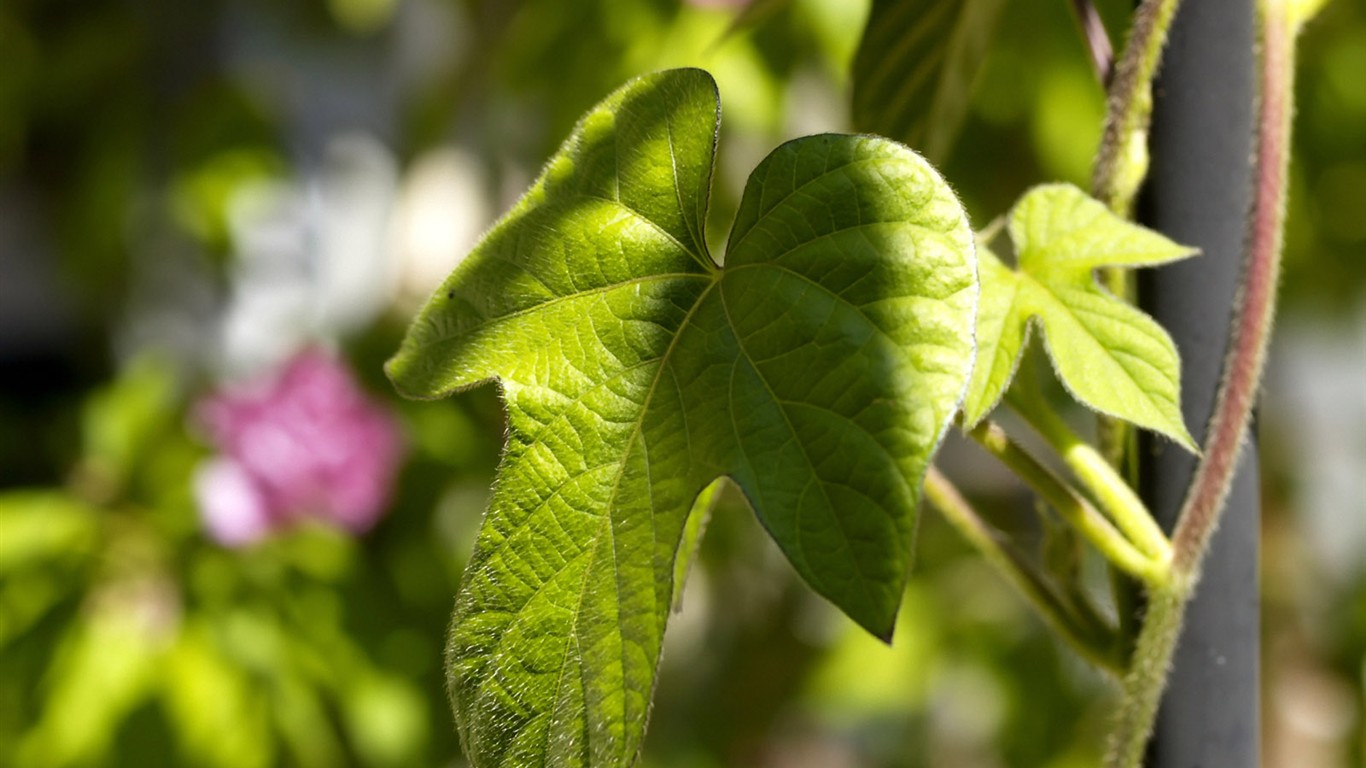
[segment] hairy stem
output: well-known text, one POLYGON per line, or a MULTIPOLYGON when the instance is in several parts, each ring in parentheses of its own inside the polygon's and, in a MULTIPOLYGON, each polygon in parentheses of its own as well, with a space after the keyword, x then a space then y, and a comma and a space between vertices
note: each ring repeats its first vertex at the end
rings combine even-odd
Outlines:
POLYGON ((1147 605, 1140 634, 1122 682, 1122 704, 1111 733, 1105 765, 1109 768, 1140 768, 1170 668, 1180 630, 1189 593, 1179 589, 1149 589, 1147 605))
POLYGON ((1125 661, 1114 629, 1106 624, 1089 606, 1077 606, 1062 597, 1034 567, 981 518, 947 478, 936 467, 931 467, 925 481, 926 498, 960 534, 1034 606, 1044 620, 1067 642, 1086 658, 1100 667, 1119 674, 1124 670, 1125 661))
POLYGON ((1259 386, 1274 319, 1280 268, 1293 96, 1292 86, 1295 30, 1282 0, 1266 0, 1263 5, 1260 113, 1252 221, 1247 256, 1231 336, 1231 345, 1207 434, 1204 459, 1197 468, 1173 534, 1174 566, 1182 573, 1194 579, 1219 518, 1245 437, 1259 386))
POLYGON ((1151 590, 1148 612, 1124 686, 1125 702, 1113 733, 1106 765, 1112 768, 1136 768, 1140 765, 1180 631, 1185 606, 1196 584, 1211 535, 1216 529, 1247 431, 1265 359, 1275 308, 1275 291, 1279 274, 1292 112, 1294 41, 1300 19, 1283 0, 1263 0, 1259 116, 1252 216, 1244 272, 1234 310, 1232 341, 1206 438, 1205 452, 1189 487, 1173 534, 1173 579, 1168 590, 1151 590))
POLYGON ((984 421, 968 433, 978 444, 1008 467, 1050 505, 1112 564, 1148 584, 1164 584, 1169 578, 1168 562, 1150 558, 1136 548, 1102 515, 1076 491, 1017 444, 996 423, 984 421))
POLYGON ((1128 217, 1139 187, 1148 170, 1147 135, 1152 108, 1152 85, 1171 23, 1181 0, 1143 0, 1136 11, 1123 53, 1117 65, 1108 93, 1107 113, 1101 143, 1092 178, 1092 194, 1120 215, 1128 217))

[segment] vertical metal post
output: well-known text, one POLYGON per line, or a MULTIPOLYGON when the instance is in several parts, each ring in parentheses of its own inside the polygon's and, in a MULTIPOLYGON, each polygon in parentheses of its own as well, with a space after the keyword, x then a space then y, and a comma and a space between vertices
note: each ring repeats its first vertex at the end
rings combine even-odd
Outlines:
MULTIPOLYGON (((1139 278, 1139 303, 1172 333, 1183 362, 1183 411, 1194 436, 1201 440, 1211 411, 1228 342, 1231 307, 1240 273, 1249 207, 1254 116, 1254 2, 1250 0, 1187 0, 1177 13, 1155 91, 1150 174, 1139 207, 1140 220, 1184 244, 1200 247, 1201 256, 1162 269, 1144 271, 1139 278)), ((1147 760, 1149 768, 1254 768, 1259 765, 1259 607, 1258 588, 1259 518, 1258 467, 1255 442, 1245 450, 1219 531, 1215 534, 1197 594, 1190 606, 1147 760)), ((1169 442, 1147 439, 1140 449, 1140 491, 1160 522, 1170 531, 1194 466, 1194 458, 1169 442)))

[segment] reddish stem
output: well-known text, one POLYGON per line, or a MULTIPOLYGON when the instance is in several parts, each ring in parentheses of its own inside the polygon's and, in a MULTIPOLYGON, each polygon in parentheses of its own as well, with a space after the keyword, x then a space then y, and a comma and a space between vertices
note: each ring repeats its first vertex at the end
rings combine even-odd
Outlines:
POLYGON ((1083 34, 1092 62, 1093 68, 1101 84, 1108 87, 1112 77, 1114 61, 1113 48, 1109 35, 1093 3, 1089 0, 1073 0, 1072 5, 1083 34))
POLYGON ((1263 18, 1263 48, 1261 60, 1261 101, 1254 195, 1247 258, 1232 334, 1233 340, 1206 440, 1205 457, 1193 478, 1173 538, 1175 574, 1194 579, 1209 539, 1217 524, 1252 415, 1274 317, 1276 290, 1279 278, 1291 113, 1291 80, 1294 32, 1283 13, 1269 8, 1263 18))

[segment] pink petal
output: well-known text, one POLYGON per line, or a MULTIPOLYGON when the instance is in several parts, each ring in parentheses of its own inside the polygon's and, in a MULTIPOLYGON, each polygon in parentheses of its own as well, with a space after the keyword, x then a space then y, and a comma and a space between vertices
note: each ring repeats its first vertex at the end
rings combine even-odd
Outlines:
POLYGON ((270 533, 274 527, 266 500, 260 489, 242 466, 228 459, 211 459, 200 464, 194 475, 194 491, 204 525, 212 538, 226 546, 236 547, 250 544, 260 540, 270 533))
MULTIPOLYGON (((250 382, 204 400, 197 415, 236 473, 238 509, 247 506, 246 497, 257 511, 255 517, 225 514, 228 528, 220 540, 262 535, 305 516, 323 519, 358 533, 370 529, 386 511, 392 483, 403 457, 404 446, 398 425, 387 409, 367 398, 343 363, 318 349, 301 353, 275 376, 250 382), (247 526, 240 532, 228 523, 247 526)), ((206 507, 206 525, 214 526, 206 507)))

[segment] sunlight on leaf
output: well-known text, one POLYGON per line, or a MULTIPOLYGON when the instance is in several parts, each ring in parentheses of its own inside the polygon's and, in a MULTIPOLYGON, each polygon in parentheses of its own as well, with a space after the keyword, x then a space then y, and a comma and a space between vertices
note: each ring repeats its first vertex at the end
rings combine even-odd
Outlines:
POLYGON ((1120 218, 1073 186, 1057 184, 1037 187, 1027 192, 1012 212, 1008 227, 1018 255, 1018 269, 1009 268, 984 247, 980 252, 981 305, 977 321, 978 358, 963 411, 969 427, 976 424, 993 409, 1011 382, 1034 317, 1040 322, 1048 351, 1061 381, 1078 400, 1093 409, 1163 434, 1190 450, 1196 449, 1181 416, 1179 392, 1180 360, 1170 336, 1146 314, 1104 291, 1096 282, 1092 270, 1106 266, 1139 267, 1167 263, 1194 255, 1196 251, 1120 218))
POLYGON ((633 80, 587 114, 529 192, 457 268, 417 318, 387 372, 404 395, 435 398, 497 378, 507 407, 508 438, 495 492, 457 600, 448 651, 450 686, 462 740, 476 766, 630 765, 640 750, 684 527, 697 496, 721 475, 734 482, 802 577, 869 631, 889 638, 909 565, 920 480, 965 389, 973 355, 970 330, 977 296, 972 237, 963 210, 947 185, 925 161, 899 144, 875 137, 822 135, 792 141, 776 149, 749 177, 721 270, 708 252, 703 231, 720 114, 712 77, 699 70, 674 70, 633 80))

